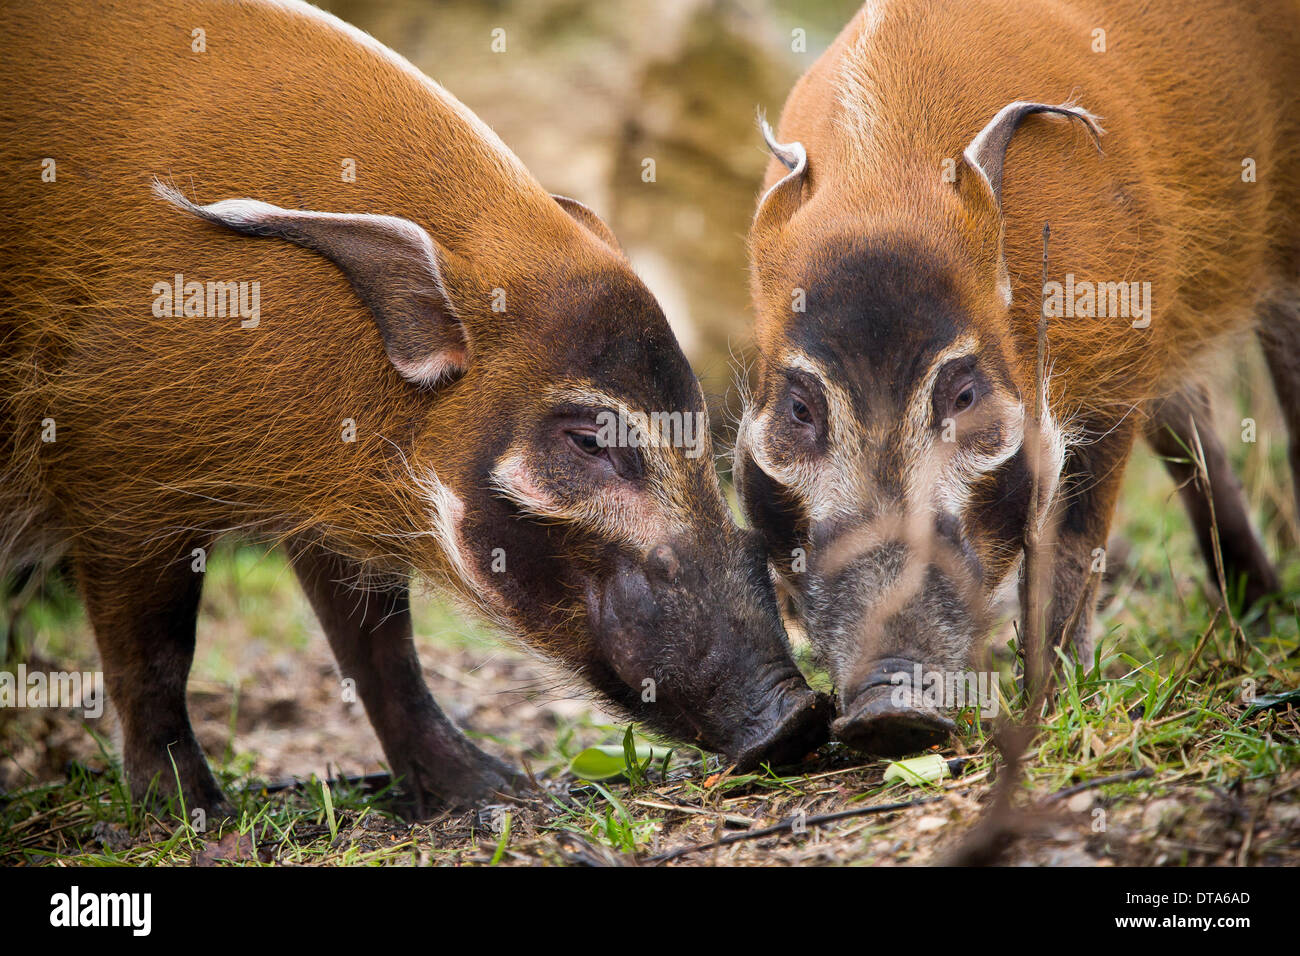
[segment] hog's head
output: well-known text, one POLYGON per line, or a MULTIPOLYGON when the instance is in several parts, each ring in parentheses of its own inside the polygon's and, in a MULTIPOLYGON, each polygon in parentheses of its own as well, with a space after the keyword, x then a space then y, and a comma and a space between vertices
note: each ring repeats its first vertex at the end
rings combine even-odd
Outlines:
POLYGON ((969 688, 978 647, 1001 591, 1014 583, 1031 497, 1031 467, 1040 469, 1039 521, 1055 494, 1066 450, 1064 432, 1048 414, 1035 440, 1027 440, 1035 371, 1009 324, 1010 287, 1001 251, 1000 191, 1003 153, 1018 123, 1035 112, 1052 112, 1095 124, 1083 111, 1021 103, 1004 109, 966 150, 954 181, 941 180, 939 157, 933 158, 933 189, 890 198, 888 184, 856 203, 852 170, 838 177, 830 161, 811 179, 808 154, 800 143, 780 144, 764 129, 785 174, 761 199, 751 239, 758 320, 756 382, 739 430, 734 469, 743 507, 766 541, 771 560, 838 688, 841 715, 835 729, 843 739, 867 752, 893 756, 943 741, 952 727, 943 707, 924 697, 914 675, 969 688))
POLYGON ((378 325, 389 361, 414 389, 436 390, 405 456, 426 512, 427 567, 500 626, 568 666, 629 715, 664 734, 725 753, 742 766, 791 760, 816 747, 827 735, 831 702, 809 690, 790 657, 760 539, 735 525, 718 483, 702 391, 655 300, 636 278, 608 230, 587 207, 559 196, 532 201, 526 226, 547 241, 530 243, 502 236, 514 251, 476 257, 442 248, 423 227, 406 218, 292 211, 246 199, 196 206, 171 189, 166 198, 201 217, 245 234, 286 238, 326 256, 342 270, 378 325))

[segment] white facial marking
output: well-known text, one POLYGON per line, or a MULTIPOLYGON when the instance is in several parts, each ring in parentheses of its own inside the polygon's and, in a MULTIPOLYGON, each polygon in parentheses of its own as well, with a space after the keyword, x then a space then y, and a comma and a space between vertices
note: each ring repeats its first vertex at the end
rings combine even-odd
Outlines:
POLYGON ((848 393, 834 384, 823 368, 807 354, 796 350, 789 350, 779 358, 780 367, 801 371, 819 383, 827 403, 826 439, 827 455, 818 458, 794 457, 781 461, 775 460, 768 446, 769 431, 773 428, 771 409, 747 409, 742 419, 736 447, 746 452, 761 470, 800 497, 813 520, 824 520, 840 515, 853 513, 862 503, 856 476, 860 467, 857 444, 852 439, 852 408, 848 393))
MULTIPOLYGON (((909 545, 909 553, 926 553, 935 514, 943 512, 961 519, 975 479, 1006 464, 1023 447, 1026 412, 1023 404, 996 393, 987 396, 978 408, 999 423, 1004 440, 993 449, 958 448, 956 444, 941 444, 941 433, 934 428, 932 395, 937 378, 945 364, 977 353, 980 345, 973 335, 963 335, 935 356, 925 377, 913 388, 905 412, 903 447, 906 456, 904 501, 890 503, 866 500, 873 488, 860 472, 868 465, 861 453, 866 444, 857 432, 848 395, 830 383, 828 374, 808 354, 792 350, 780 357, 783 367, 797 369, 819 380, 828 399, 827 454, 816 460, 774 460, 765 439, 772 424, 772 410, 747 408, 738 431, 737 452, 747 454, 761 470, 799 496, 813 522, 844 515, 875 514, 867 528, 877 531, 886 527, 909 545)), ((1071 439, 1049 410, 1042 421, 1044 455, 1039 522, 1044 521, 1059 489, 1061 471, 1071 439)))
POLYGON ((566 510, 538 487, 532 478, 521 454, 513 453, 503 458, 493 470, 491 479, 492 485, 529 513, 544 517, 565 517, 566 510))
POLYGON ((428 503, 433 535, 438 546, 447 559, 455 576, 476 589, 483 589, 483 583, 474 570, 466 555, 459 530, 465 514, 464 503, 456 493, 439 479, 435 471, 430 468, 421 483, 428 503))

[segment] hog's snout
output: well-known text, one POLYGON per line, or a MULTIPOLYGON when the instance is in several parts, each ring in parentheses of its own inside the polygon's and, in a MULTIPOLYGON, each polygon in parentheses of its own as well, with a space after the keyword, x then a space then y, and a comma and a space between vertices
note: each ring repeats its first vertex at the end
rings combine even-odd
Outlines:
POLYGON ((821 528, 824 555, 810 571, 805 621, 811 638, 828 662, 839 691, 840 717, 833 725, 835 735, 853 748, 873 756, 896 757, 944 743, 956 727, 944 714, 942 697, 921 693, 931 674, 940 674, 940 681, 968 670, 985 617, 979 565, 957 522, 940 513, 930 528, 880 539, 855 528, 821 528))
POLYGON ((725 547, 704 547, 687 540, 656 544, 639 555, 620 553, 607 576, 589 590, 588 602, 593 619, 599 663, 592 673, 609 670, 623 688, 602 687, 625 704, 634 716, 660 731, 723 753, 742 767, 751 768, 761 762, 790 762, 815 749, 828 738, 833 709, 831 700, 810 690, 792 661, 760 545, 739 535, 725 547))
POLYGON ((952 721, 924 701, 913 678, 920 665, 911 659, 893 657, 880 660, 868 666, 862 679, 843 695, 845 714, 835 721, 832 729, 836 737, 854 749, 869 755, 892 758, 905 756, 945 742, 956 729, 952 721))
POLYGON ((829 724, 833 711, 833 701, 826 695, 812 691, 798 674, 794 674, 780 685, 755 734, 732 749, 729 754, 739 771, 749 770, 765 762, 775 766, 794 763, 826 741, 829 734, 829 724))

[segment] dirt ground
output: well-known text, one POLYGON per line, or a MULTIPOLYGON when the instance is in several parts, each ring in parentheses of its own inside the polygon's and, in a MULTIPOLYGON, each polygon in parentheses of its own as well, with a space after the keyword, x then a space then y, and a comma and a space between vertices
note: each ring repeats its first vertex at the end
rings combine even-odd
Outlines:
MULTIPOLYGON (((566 775, 558 744, 569 754, 590 743, 618 743, 622 728, 538 661, 507 646, 493 646, 478 640, 425 640, 421 649, 426 679, 444 708, 486 748, 530 769, 554 798, 512 806, 509 848, 497 855, 501 810, 450 813, 414 826, 388 814, 344 811, 334 847, 363 855, 391 850, 415 863, 565 863, 589 865, 714 865, 920 864, 945 862, 986 807, 992 790, 990 752, 976 752, 958 777, 931 791, 895 787, 879 796, 885 762, 862 760, 834 744, 775 782, 728 779, 714 757, 709 767, 688 766, 630 792, 624 783, 606 784, 644 829, 635 854, 621 853, 582 829, 590 814, 565 817, 558 802, 581 804, 596 795, 593 787, 566 775), (812 823, 804 829, 660 859, 661 855, 770 826, 801 814, 812 823), (898 811, 816 825, 817 815, 916 799, 933 801, 898 811)), ((1194 773, 1163 772, 1151 779, 1094 788, 1055 801, 1042 783, 1033 784, 1017 818, 1019 835, 1002 863, 1052 866, 1300 864, 1300 767, 1270 779, 1209 786, 1194 773)), ((371 773, 383 770, 382 752, 359 705, 341 702, 336 671, 323 637, 313 633, 302 647, 268 647, 253 639, 235 651, 240 665, 237 696, 229 685, 200 676, 191 684, 191 714, 199 740, 216 764, 225 758, 243 771, 242 786, 371 773)), ((109 764, 77 714, 67 711, 12 711, 0 718, 0 787, 14 789, 62 780, 76 763, 101 773, 109 764)), ((23 827, 18 842, 59 852, 103 848, 116 850, 160 839, 168 828, 160 823, 131 835, 123 826, 97 824, 88 846, 72 833, 23 827)), ((273 839, 257 847, 258 860, 290 862, 273 839)), ((294 843, 328 835, 323 825, 298 829, 294 843)), ((1300 739, 1296 712, 1276 728, 1300 739)), ((214 842, 206 847, 217 859, 240 858, 221 855, 232 847, 214 842)))

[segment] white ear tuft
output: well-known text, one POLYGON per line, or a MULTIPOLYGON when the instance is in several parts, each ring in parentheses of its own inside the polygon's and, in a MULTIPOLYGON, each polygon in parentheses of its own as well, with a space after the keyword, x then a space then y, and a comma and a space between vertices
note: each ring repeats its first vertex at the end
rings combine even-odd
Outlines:
POLYGON ((770 126, 760 114, 759 120, 760 130, 770 151, 789 171, 787 175, 777 182, 760 198, 756 215, 756 224, 761 223, 770 226, 786 221, 798 205, 808 164, 807 154, 803 145, 797 141, 786 144, 778 143, 770 126), (779 194, 780 201, 768 202, 779 194))
POLYGON ((759 119, 760 131, 768 148, 777 159, 792 173, 802 173, 807 166, 807 156, 803 145, 797 141, 787 144, 778 143, 775 138, 774 132, 764 116, 760 112, 759 119))

